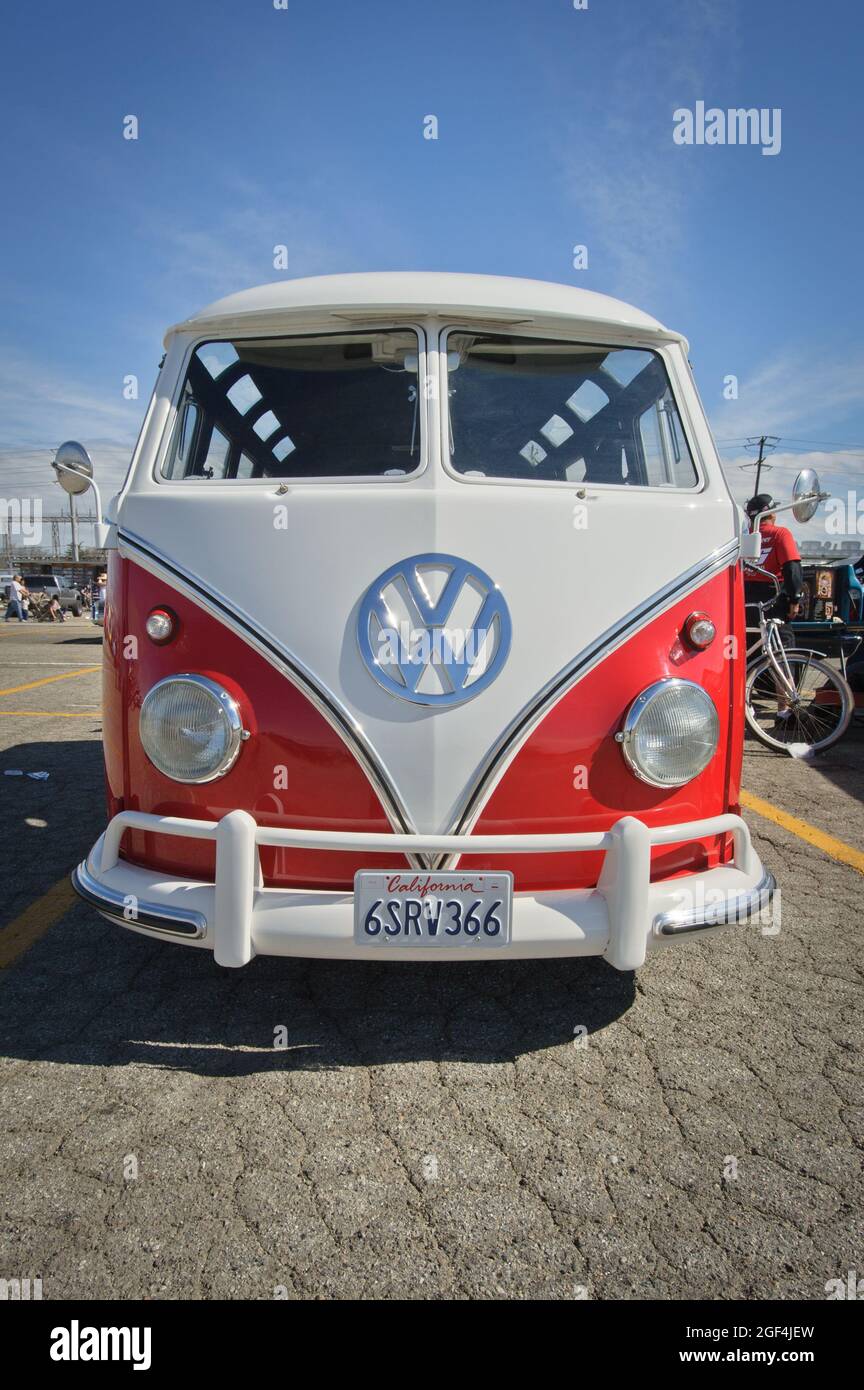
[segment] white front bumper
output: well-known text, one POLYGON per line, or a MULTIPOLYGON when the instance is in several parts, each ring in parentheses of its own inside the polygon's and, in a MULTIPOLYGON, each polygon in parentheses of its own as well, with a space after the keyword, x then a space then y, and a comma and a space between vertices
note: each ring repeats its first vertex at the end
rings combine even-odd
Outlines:
POLYGON ((616 968, 629 971, 643 964, 648 947, 702 930, 759 918, 765 932, 773 932, 771 907, 775 884, 755 853, 745 821, 732 814, 666 827, 650 828, 634 817, 623 817, 607 832, 560 835, 492 836, 424 836, 260 828, 246 811, 233 811, 217 823, 121 811, 72 876, 77 891, 109 919, 137 931, 213 950, 219 965, 245 965, 255 954, 389 960, 459 960, 601 955, 616 968), (598 888, 514 894, 511 942, 505 947, 485 945, 475 938, 461 946, 408 947, 354 942, 354 900, 352 892, 262 887, 258 845, 376 853, 516 854, 606 852, 598 888), (176 836, 216 840, 216 870, 214 883, 169 878, 119 859, 120 840, 127 827, 176 836), (725 833, 734 835, 734 864, 653 884, 649 881, 651 845, 674 844, 725 833))

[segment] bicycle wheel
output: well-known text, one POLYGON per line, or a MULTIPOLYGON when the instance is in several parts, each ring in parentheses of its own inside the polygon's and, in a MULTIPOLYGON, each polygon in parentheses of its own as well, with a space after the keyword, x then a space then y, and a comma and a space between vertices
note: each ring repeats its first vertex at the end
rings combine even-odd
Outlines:
POLYGON ((773 665, 767 656, 762 656, 748 668, 745 701, 745 714, 748 725, 759 740, 772 749, 785 752, 805 750, 809 753, 821 752, 836 743, 848 729, 854 708, 854 696, 845 678, 825 661, 813 656, 810 652, 787 649, 785 654, 796 693, 791 700, 780 690, 773 665))

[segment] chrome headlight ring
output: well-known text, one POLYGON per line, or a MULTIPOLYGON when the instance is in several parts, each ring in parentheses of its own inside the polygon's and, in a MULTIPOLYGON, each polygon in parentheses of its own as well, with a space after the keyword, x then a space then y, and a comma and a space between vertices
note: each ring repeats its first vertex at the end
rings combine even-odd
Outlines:
MULTIPOLYGON (((685 785, 703 772, 716 753, 719 742, 719 718, 713 700, 702 687, 694 682, 678 678, 664 678, 653 683, 638 695, 628 709, 622 728, 615 736, 630 771, 640 780, 654 787, 669 790, 685 785), (669 701, 670 697, 687 698, 690 702, 690 712, 703 720, 702 739, 702 750, 689 766, 683 768, 684 775, 660 777, 652 768, 646 765, 645 751, 640 740, 640 723, 659 700, 669 701)), ((655 730, 654 738, 659 741, 660 733, 655 730)))
MULTIPOLYGON (((243 742, 250 737, 244 727, 238 703, 223 687, 206 677, 191 673, 182 673, 161 679, 149 690, 142 703, 139 718, 139 735, 145 754, 158 771, 172 780, 186 784, 205 784, 221 778, 235 765, 243 742), (198 697, 199 709, 202 695, 211 700, 215 716, 222 721, 221 745, 218 749, 218 758, 199 770, 170 764, 168 758, 160 755, 158 740, 168 713, 176 714, 168 705, 166 714, 166 696, 172 687, 179 696, 183 687, 198 697), (148 729, 148 716, 154 726, 148 729)), ((182 729, 181 733, 193 738, 195 731, 182 729)))

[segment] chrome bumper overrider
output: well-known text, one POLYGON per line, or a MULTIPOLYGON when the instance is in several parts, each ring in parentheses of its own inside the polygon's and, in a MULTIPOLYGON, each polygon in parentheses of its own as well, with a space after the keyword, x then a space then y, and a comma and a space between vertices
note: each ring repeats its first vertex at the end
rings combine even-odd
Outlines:
POLYGON ((262 827, 245 811, 232 811, 216 823, 127 811, 115 816, 87 859, 71 875, 76 891, 110 920, 140 932, 213 950, 217 964, 240 967, 257 954, 368 959, 463 960, 478 956, 494 959, 602 954, 616 969, 633 970, 643 963, 648 948, 688 934, 769 915, 776 884, 754 851, 745 821, 732 813, 666 827, 648 827, 632 816, 623 817, 607 832, 519 836, 374 834, 262 827), (343 891, 263 887, 258 850, 260 845, 373 854, 528 854, 604 852, 605 858, 597 888, 514 894, 511 943, 506 947, 412 947, 410 952, 394 946, 355 944, 353 937, 353 893, 343 891), (130 864, 118 857, 126 829, 216 841, 215 882, 178 879, 130 864), (733 835, 735 863, 658 883, 650 882, 651 846, 684 843, 726 833, 733 835))

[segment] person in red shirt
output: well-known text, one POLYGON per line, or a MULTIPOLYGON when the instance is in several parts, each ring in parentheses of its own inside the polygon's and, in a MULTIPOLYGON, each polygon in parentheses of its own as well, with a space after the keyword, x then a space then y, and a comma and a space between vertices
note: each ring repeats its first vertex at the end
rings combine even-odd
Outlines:
MULTIPOLYGON (((799 551, 794 537, 788 528, 776 525, 776 515, 769 510, 775 505, 770 494, 757 494, 746 503, 747 514, 751 519, 759 513, 767 512, 758 523, 763 546, 758 566, 777 578, 782 591, 768 610, 770 616, 792 621, 798 615, 804 586, 799 551)), ((749 605, 766 602, 773 589, 770 578, 745 569, 745 603, 749 605)), ((781 632, 785 642, 787 634, 781 632)))
MULTIPOLYGON (((804 585, 799 552, 794 537, 788 528, 776 525, 776 515, 770 510, 775 504, 770 494, 757 494, 748 501, 745 511, 751 519, 763 512, 759 523, 762 545, 759 566, 768 573, 762 576, 745 567, 745 604, 749 626, 755 616, 754 604, 767 604, 765 611, 767 616, 783 620, 779 629, 780 640, 786 648, 795 645, 794 631, 785 624, 799 614, 804 585), (775 589, 769 575, 773 575, 780 584, 780 593, 774 599, 775 589)), ((790 717, 791 712, 787 695, 775 678, 777 700, 776 725, 781 728, 790 717)))

